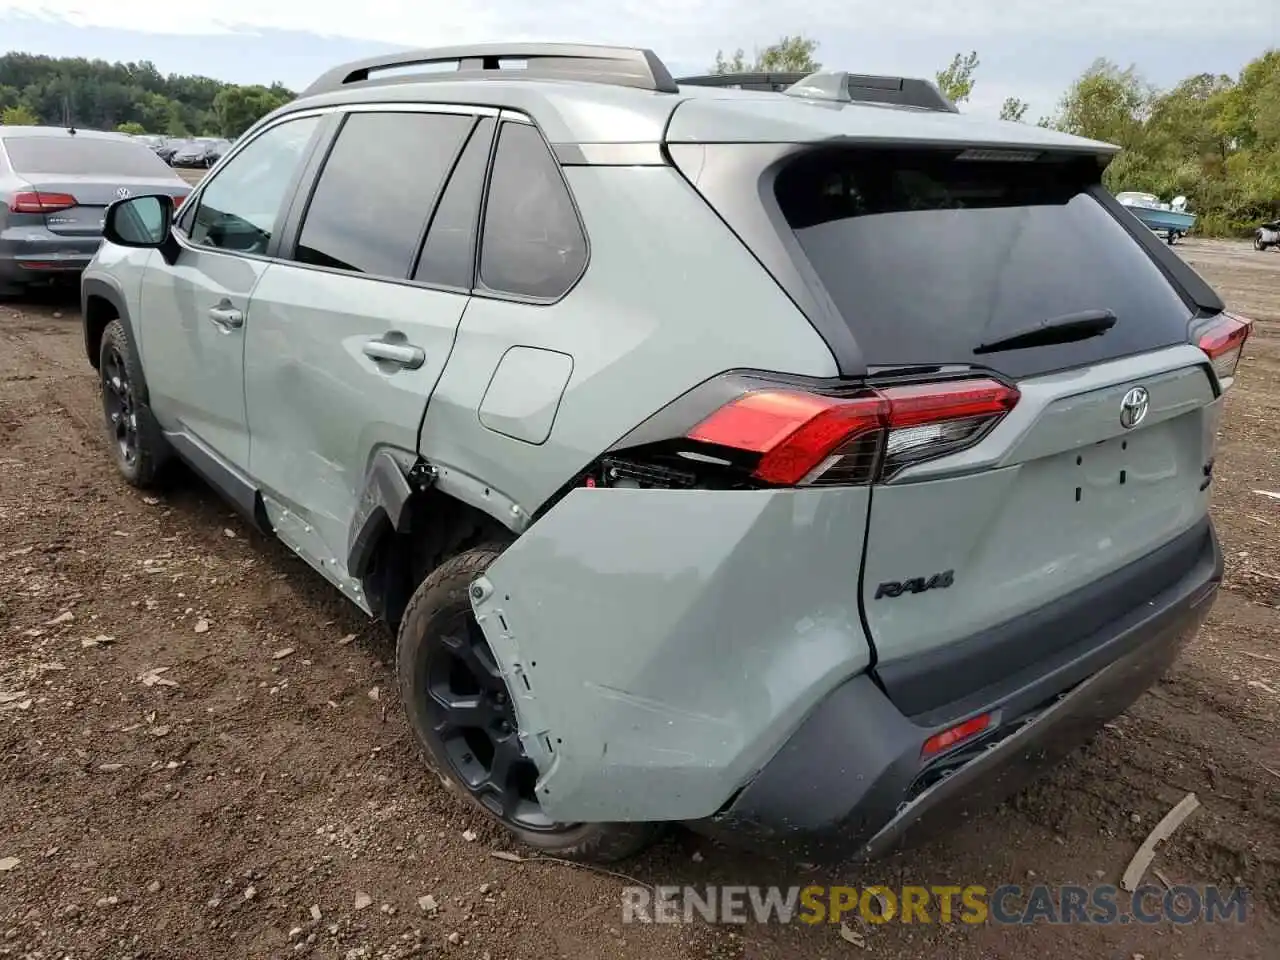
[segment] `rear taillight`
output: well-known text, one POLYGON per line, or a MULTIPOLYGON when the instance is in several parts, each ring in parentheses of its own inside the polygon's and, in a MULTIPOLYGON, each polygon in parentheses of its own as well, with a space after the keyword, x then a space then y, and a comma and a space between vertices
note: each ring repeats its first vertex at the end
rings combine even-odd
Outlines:
POLYGON ((751 473, 755 480, 772 485, 857 484, 888 478, 909 464, 959 450, 977 441, 1018 402, 1018 389, 989 379, 879 387, 846 397, 836 397, 783 388, 750 390, 712 413, 687 433, 688 440, 760 456, 751 473))
POLYGON ((35 191, 28 191, 15 193, 9 203, 10 210, 15 213, 42 214, 59 211, 77 206, 78 201, 74 196, 63 193, 54 193, 35 191))
POLYGON ((1226 383, 1233 378, 1251 329, 1252 321, 1238 316, 1224 313, 1217 317, 1211 326, 1199 336, 1198 345, 1208 356, 1220 382, 1226 383))

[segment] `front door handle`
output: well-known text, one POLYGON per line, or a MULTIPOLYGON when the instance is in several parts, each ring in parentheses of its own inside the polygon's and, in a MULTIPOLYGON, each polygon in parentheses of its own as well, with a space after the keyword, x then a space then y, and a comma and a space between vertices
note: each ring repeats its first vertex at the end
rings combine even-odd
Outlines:
POLYGON ((244 320, 243 312, 230 306, 217 306, 209 309, 208 316, 210 320, 225 331, 229 331, 243 326, 244 320))
POLYGON ((373 359, 398 365, 407 369, 416 369, 422 366, 425 361, 425 353, 420 347, 404 342, 391 341, 383 339, 374 339, 364 342, 362 349, 364 354, 373 359))

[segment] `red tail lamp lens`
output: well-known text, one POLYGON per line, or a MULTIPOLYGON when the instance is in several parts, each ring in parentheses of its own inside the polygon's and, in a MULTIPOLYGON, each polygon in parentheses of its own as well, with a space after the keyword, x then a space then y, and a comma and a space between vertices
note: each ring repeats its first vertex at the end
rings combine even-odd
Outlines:
MULTIPOLYGON (((703 420, 687 436, 693 440, 761 455, 752 475, 762 482, 781 486, 815 482, 846 459, 862 464, 860 474, 867 482, 881 457, 868 454, 864 440, 887 446, 890 458, 918 458, 933 451, 952 451, 980 435, 993 419, 1002 416, 1017 403, 1018 390, 989 379, 895 386, 869 390, 852 397, 834 397, 787 389, 756 390, 741 395, 703 420)), ((847 469, 840 476, 854 476, 847 469)))
POLYGON ((1207 354, 1219 379, 1224 380, 1233 377, 1252 327, 1252 320, 1225 313, 1199 338, 1198 347, 1207 354))

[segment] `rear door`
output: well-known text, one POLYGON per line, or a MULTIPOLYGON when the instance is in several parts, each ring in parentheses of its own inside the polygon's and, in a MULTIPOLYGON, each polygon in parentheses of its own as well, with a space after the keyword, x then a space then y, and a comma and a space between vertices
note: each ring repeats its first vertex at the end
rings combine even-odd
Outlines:
POLYGON ((413 458, 424 409, 449 356, 471 287, 475 228, 497 111, 401 108, 357 111, 347 115, 308 199, 299 197, 283 259, 268 268, 253 296, 245 382, 251 436, 250 466, 280 537, 344 588, 349 529, 371 459, 383 447, 413 458))
POLYGON ((1154 581, 1101 594, 1070 615, 1021 632, 1021 620, 1148 557, 1205 522, 1219 388, 1204 353, 1189 343, 1195 310, 1096 193, 1099 165, 1092 159, 967 159, 961 150, 853 149, 793 164, 775 183, 777 200, 801 250, 856 339, 872 381, 948 379, 980 372, 1018 389, 1017 405, 987 433, 964 437, 955 425, 892 430, 872 502, 861 588, 865 614, 886 686, 908 713, 921 712, 1067 646, 1153 594, 1154 581))
POLYGON ((65 238, 100 238, 105 209, 110 203, 128 196, 156 193, 185 197, 190 188, 176 179, 170 169, 143 143, 126 139, 78 136, 5 137, 4 146, 13 170, 40 198, 39 206, 45 225, 50 232, 65 238))

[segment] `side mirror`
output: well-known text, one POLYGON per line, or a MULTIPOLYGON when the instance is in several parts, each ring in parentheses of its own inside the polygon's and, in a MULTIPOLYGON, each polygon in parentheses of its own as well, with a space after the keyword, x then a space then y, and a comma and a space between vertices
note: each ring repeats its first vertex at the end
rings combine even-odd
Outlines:
POLYGON ((174 210, 173 198, 166 195, 144 195, 114 202, 107 208, 103 228, 104 239, 116 245, 137 248, 160 248, 169 234, 174 210))
POLYGON ((113 202, 106 210, 103 227, 103 238, 110 243, 129 248, 160 249, 168 263, 173 263, 179 248, 171 232, 176 203, 175 199, 169 195, 158 194, 134 197, 113 202))

